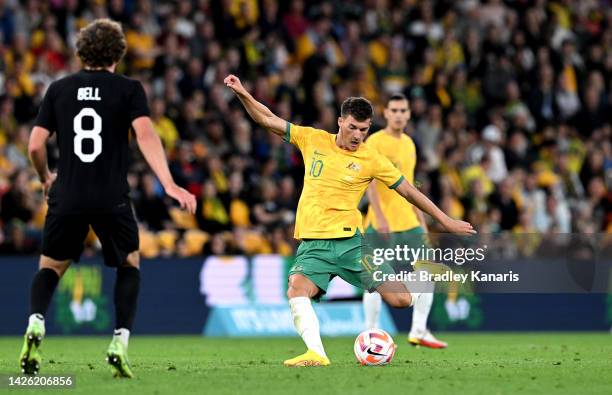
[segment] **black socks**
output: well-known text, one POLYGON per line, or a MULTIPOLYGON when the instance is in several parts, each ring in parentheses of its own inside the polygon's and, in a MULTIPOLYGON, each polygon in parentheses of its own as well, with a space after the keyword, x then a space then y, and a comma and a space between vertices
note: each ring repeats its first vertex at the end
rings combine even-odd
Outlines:
POLYGON ((55 289, 59 281, 59 277, 54 270, 47 268, 43 268, 37 272, 33 279, 31 287, 30 310, 30 314, 38 314, 45 316, 55 289))
POLYGON ((115 286, 114 298, 116 313, 116 328, 124 328, 131 331, 136 311, 140 280, 140 270, 134 267, 119 267, 117 270, 117 276, 115 286))

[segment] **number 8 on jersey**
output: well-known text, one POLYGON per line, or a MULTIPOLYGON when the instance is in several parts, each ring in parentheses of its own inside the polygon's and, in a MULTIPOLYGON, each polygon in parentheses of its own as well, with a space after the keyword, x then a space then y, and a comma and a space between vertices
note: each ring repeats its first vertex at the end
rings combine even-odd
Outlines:
POLYGON ((74 142, 74 153, 79 157, 82 162, 89 163, 93 162, 102 151, 102 139, 100 135, 102 128, 102 119, 92 107, 85 107, 74 117, 73 124, 73 128, 75 133, 74 142), (93 142, 93 153, 84 153, 82 147, 83 139, 91 139, 93 142), (83 118, 90 117, 93 119, 93 126, 90 130, 83 129, 83 118))

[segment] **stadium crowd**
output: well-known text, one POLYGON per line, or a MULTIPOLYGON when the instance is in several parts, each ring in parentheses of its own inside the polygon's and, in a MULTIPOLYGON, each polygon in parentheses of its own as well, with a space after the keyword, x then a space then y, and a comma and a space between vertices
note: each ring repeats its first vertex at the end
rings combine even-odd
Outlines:
MULTIPOLYGON (((470 220, 481 233, 589 233, 612 232, 612 8, 609 1, 479 0, 440 1, 394 0, 339 1, 271 0, 187 0, 165 1, 137 0, 0 0, 0 250, 4 253, 33 253, 39 250, 40 234, 46 209, 39 184, 27 158, 28 137, 41 99, 50 82, 80 68, 73 49, 77 30, 95 18, 108 17, 123 23, 129 50, 118 71, 141 81, 149 97, 152 119, 169 157, 171 170, 178 183, 198 196, 199 206, 194 218, 173 207, 136 149, 129 178, 136 212, 141 224, 141 244, 143 256, 273 252, 291 256, 295 246, 291 231, 305 167, 297 150, 253 124, 221 81, 229 72, 240 76, 254 96, 286 120, 335 132, 339 106, 348 95, 365 96, 374 103, 377 115, 372 132, 383 126, 382 109, 389 94, 402 91, 410 100, 412 117, 407 131, 416 142, 419 158, 416 176, 418 187, 454 217, 470 220)), ((95 236, 90 235, 88 252, 96 250, 95 236)), ((58 149, 50 147, 51 165, 58 149)))

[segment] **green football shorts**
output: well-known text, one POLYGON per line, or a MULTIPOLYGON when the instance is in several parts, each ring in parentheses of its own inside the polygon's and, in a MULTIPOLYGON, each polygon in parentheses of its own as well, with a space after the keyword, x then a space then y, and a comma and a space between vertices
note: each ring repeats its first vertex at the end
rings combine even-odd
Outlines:
POLYGON ((330 281, 336 276, 338 276, 352 285, 359 288, 371 291, 375 290, 383 282, 374 280, 373 271, 381 271, 385 273, 394 273, 389 265, 376 266, 371 263, 371 258, 363 251, 367 251, 367 247, 363 245, 364 238, 358 233, 350 238, 328 239, 306 239, 302 241, 298 248, 294 264, 290 270, 289 275, 296 274, 302 274, 315 283, 322 292, 314 298, 317 299, 326 292, 330 281))

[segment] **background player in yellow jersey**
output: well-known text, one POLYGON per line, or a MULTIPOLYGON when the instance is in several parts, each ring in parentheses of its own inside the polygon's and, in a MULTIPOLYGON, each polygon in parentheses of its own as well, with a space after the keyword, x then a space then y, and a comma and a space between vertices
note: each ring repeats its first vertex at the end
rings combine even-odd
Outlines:
POLYGON ((295 327, 308 348, 307 352, 284 362, 285 366, 306 366, 329 365, 320 337, 318 320, 311 304, 311 298, 316 298, 325 293, 330 280, 337 275, 357 287, 378 291, 387 303, 395 307, 408 307, 421 295, 416 292, 411 293, 404 284, 396 283, 367 281, 367 271, 361 261, 361 238, 362 217, 357 206, 371 180, 375 178, 397 192, 441 223, 449 232, 468 235, 476 232, 469 223, 453 219, 446 215, 425 196, 404 179, 400 172, 383 156, 376 151, 362 144, 370 128, 373 110, 370 102, 363 98, 349 98, 342 104, 337 135, 313 128, 294 125, 272 113, 268 108, 254 99, 235 75, 228 75, 223 82, 233 90, 252 119, 261 126, 298 147, 302 153, 305 164, 304 186, 298 205, 294 236, 302 241, 297 251, 295 263, 289 274, 289 284, 287 294, 295 327))
MULTIPOLYGON (((422 235, 427 231, 427 226, 422 212, 414 206, 379 182, 374 179, 368 188, 367 193, 370 202, 366 219, 366 232, 390 233, 389 241, 394 244, 406 244, 414 248, 419 248, 424 242, 422 235)), ((415 144, 405 131, 410 115, 409 102, 403 94, 395 94, 389 98, 384 110, 384 116, 387 123, 386 127, 370 136, 365 145, 375 149, 390 160, 395 167, 399 169, 407 182, 414 184, 414 172, 417 158, 415 144)), ((433 292, 434 284, 430 283, 419 288, 427 286, 432 292, 425 292, 414 302, 412 325, 408 340, 411 344, 427 346, 433 348, 446 348, 447 344, 435 338, 428 329, 426 325, 433 301, 433 292)), ((363 296, 364 309, 367 328, 377 328, 382 301, 380 294, 376 292, 371 293, 366 291, 363 296)))

